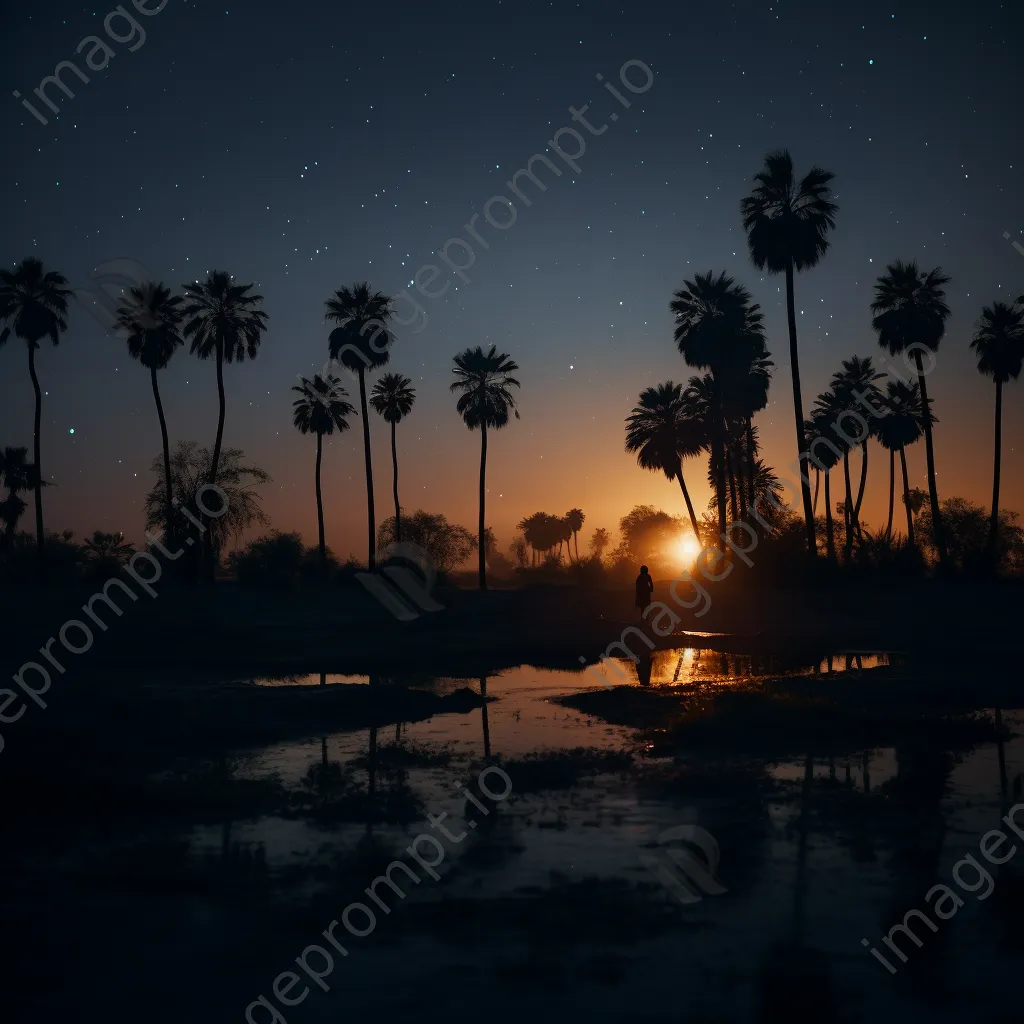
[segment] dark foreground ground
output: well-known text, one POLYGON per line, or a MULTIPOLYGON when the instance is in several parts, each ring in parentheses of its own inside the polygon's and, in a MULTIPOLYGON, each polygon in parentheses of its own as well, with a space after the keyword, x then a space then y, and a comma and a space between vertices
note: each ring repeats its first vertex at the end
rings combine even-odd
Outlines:
MULTIPOLYGON (((67 658, 66 671, 18 721, 3 726, 0 936, 5 1021, 320 1023, 357 1019, 596 1021, 790 1024, 1018 1020, 1020 1004, 1013 981, 1024 945, 1024 851, 997 867, 978 857, 981 837, 998 827, 1024 795, 1024 694, 1019 667, 1020 587, 966 586, 716 595, 708 614, 678 626, 731 636, 662 638, 641 664, 618 663, 631 685, 602 686, 583 667, 618 639, 629 615, 629 593, 552 590, 486 593, 438 590, 446 610, 398 624, 360 591, 170 590, 110 622, 89 652, 67 658), (959 893, 963 908, 915 944, 896 933, 908 960, 897 961, 881 940, 939 882, 959 893), (370 935, 334 930, 348 954, 334 952, 322 932, 357 902, 377 912, 370 935), (365 890, 398 860, 417 876, 400 898, 381 882, 382 910, 365 890), (478 780, 488 766, 501 767, 511 786, 503 800, 488 799, 478 780), (435 857, 424 833, 444 840, 435 880, 408 850, 435 857), (860 942, 865 936, 899 968, 891 975, 860 942), (294 1006, 274 993, 298 970, 294 1006), (685 843, 694 828, 714 843, 696 850, 685 843), (990 889, 962 858, 988 866, 990 889), (457 845, 429 825, 441 814, 457 845)), ((89 596, 24 592, 0 616, 5 674, 15 673, 89 596)))
MULTIPOLYGON (((433 595, 445 608, 399 623, 361 587, 313 586, 291 590, 246 589, 232 582, 188 589, 169 585, 133 603, 112 589, 121 617, 100 602, 93 607, 106 626, 105 632, 81 611, 92 591, 0 590, 0 648, 5 676, 30 660, 40 661, 39 648, 71 619, 84 620, 94 634, 94 645, 82 655, 62 654, 68 665, 79 667, 135 667, 243 668, 262 673, 338 671, 370 673, 419 669, 426 673, 462 671, 468 676, 523 663, 575 665, 596 660, 627 626, 640 624, 632 604, 632 588, 537 587, 524 590, 474 591, 441 587, 433 595)), ((677 594, 695 606, 691 612, 672 599, 667 581, 657 584, 653 600, 664 602, 681 621, 662 620, 661 626, 687 631, 728 633, 731 649, 864 649, 928 652, 940 638, 948 648, 971 644, 997 656, 1013 656, 1024 617, 1024 579, 990 583, 920 581, 755 590, 739 585, 705 583, 706 599, 683 587, 677 594)), ((649 623, 644 631, 656 647, 673 647, 678 638, 658 636, 649 623)), ((84 636, 72 627, 69 642, 81 646, 84 636)))

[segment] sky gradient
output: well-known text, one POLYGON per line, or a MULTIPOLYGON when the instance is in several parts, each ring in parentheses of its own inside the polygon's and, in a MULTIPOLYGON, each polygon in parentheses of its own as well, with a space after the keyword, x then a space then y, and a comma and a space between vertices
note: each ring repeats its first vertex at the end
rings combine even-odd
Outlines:
MULTIPOLYGON (((769 408, 757 417, 767 461, 783 470, 795 457, 783 280, 758 273, 749 260, 738 207, 768 149, 789 147, 800 174, 816 163, 834 172, 839 213, 830 251, 819 267, 798 276, 796 294, 805 411, 845 357, 871 355, 886 369, 869 321, 873 281, 896 258, 944 267, 952 316, 928 385, 939 421, 935 431, 939 495, 991 500, 993 383, 979 375, 968 342, 982 306, 1024 293, 1024 223, 1020 6, 985 1, 951 14, 924 3, 669 5, 587 3, 380 4, 362 11, 333 6, 171 1, 148 17, 124 5, 146 33, 145 43, 123 18, 103 32, 111 0, 93 9, 60 1, 7 13, 3 38, 3 266, 35 255, 81 290, 96 287, 88 272, 109 260, 130 259, 175 288, 215 267, 256 283, 271 321, 256 361, 226 367, 226 440, 272 474, 263 499, 274 526, 315 540, 314 442, 291 427, 292 384, 322 367, 328 351, 323 302, 338 286, 365 279, 390 294, 406 289, 419 267, 439 263, 441 298, 419 298, 430 320, 420 333, 399 326, 390 368, 412 377, 419 399, 398 433, 403 507, 440 512, 469 527, 475 525, 479 438, 462 424, 449 391, 452 354, 468 346, 495 344, 520 364, 522 418, 489 440, 489 521, 505 549, 519 519, 535 511, 585 510, 584 538, 644 502, 685 515, 678 486, 638 469, 623 449, 624 421, 644 386, 692 376, 672 343, 671 293, 696 271, 723 270, 747 286, 764 310, 775 371, 769 408), (73 100, 50 88, 62 111, 44 126, 19 103, 64 59, 84 67, 89 35, 103 35, 115 56, 85 84, 66 72, 73 100), (564 126, 580 129, 587 143, 576 172, 547 148, 562 173, 520 202, 505 183, 564 126), (461 281, 434 254, 474 216, 483 239, 461 281), (496 194, 515 199, 515 222, 504 231, 483 223, 484 204, 496 194), (650 66, 655 81, 641 96, 625 91, 618 70, 630 59, 650 66), (596 136, 575 125, 568 108, 586 105, 596 136), (613 83, 632 104, 627 110, 604 85, 613 83)), ((74 301, 67 335, 39 353, 47 527, 85 533, 102 528, 141 538, 142 504, 161 443, 147 373, 87 310, 74 301)), ((328 545, 365 558, 365 497, 360 429, 325 443, 324 490, 328 545)), ((185 348, 161 376, 170 437, 213 443, 217 410, 214 365, 197 361, 185 348)), ((0 351, 0 445, 31 445, 32 392, 23 342, 13 338, 0 351)), ((1019 382, 1005 394, 1002 505, 1024 511, 1024 405, 1019 382)), ((378 521, 391 512, 388 427, 371 412, 378 521)), ((885 522, 887 455, 873 445, 865 508, 869 524, 885 522)), ((684 466, 698 509, 708 500, 705 460, 684 466)), ((925 486, 923 442, 908 453, 913 486, 925 486)), ((489 209, 502 224, 512 216, 501 202, 489 209)))

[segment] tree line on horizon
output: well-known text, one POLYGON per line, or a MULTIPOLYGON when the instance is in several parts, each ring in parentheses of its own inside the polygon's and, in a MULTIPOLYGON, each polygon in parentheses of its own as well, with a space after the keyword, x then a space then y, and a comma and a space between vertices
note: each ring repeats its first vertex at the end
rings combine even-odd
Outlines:
MULTIPOLYGON (((846 561, 865 534, 860 518, 868 467, 868 441, 875 438, 890 454, 890 497, 885 539, 892 541, 896 454, 900 455, 909 547, 916 548, 905 449, 923 436, 926 448, 928 494, 934 546, 942 569, 948 565, 948 546, 936 480, 933 427, 937 421, 927 389, 923 354, 935 358, 950 315, 943 288, 951 279, 938 267, 924 271, 914 262, 893 261, 876 281, 870 314, 879 345, 892 355, 912 357, 916 381, 893 378, 884 385, 869 356, 846 359, 805 419, 794 298, 796 273, 817 265, 827 252, 839 207, 829 196, 833 173, 816 166, 798 179, 789 152, 769 152, 751 193, 739 203, 751 261, 757 269, 784 275, 800 495, 807 553, 819 554, 819 532, 816 525, 817 485, 812 499, 809 469, 825 479, 825 557, 837 562, 832 514, 830 471, 841 463, 847 492, 837 511, 842 514, 846 561), (855 488, 850 481, 850 454, 855 448, 861 455, 860 479, 855 488), (859 419, 864 425, 852 434, 843 421, 859 419)), ((711 271, 686 280, 670 301, 676 347, 689 367, 706 372, 683 385, 670 381, 644 390, 626 422, 626 451, 636 455, 639 466, 678 481, 695 536, 725 552, 735 523, 752 528, 763 498, 779 494, 779 477, 761 460, 754 415, 767 407, 773 362, 767 349, 762 310, 747 290, 726 274, 711 271), (717 523, 709 530, 698 521, 683 473, 683 461, 706 453, 717 523)), ((994 468, 987 552, 994 561, 1000 528, 1002 385, 1019 377, 1024 361, 1024 298, 1009 303, 995 302, 983 308, 970 343, 978 358, 978 371, 995 382, 994 468)))
MULTIPOLYGON (((816 470, 814 498, 808 470, 799 473, 806 549, 814 557, 820 548, 815 516, 819 478, 825 477, 825 556, 836 560, 830 472, 842 462, 846 492, 835 513, 841 516, 846 556, 865 532, 859 519, 867 472, 868 439, 875 439, 890 453, 890 503, 886 536, 892 536, 896 454, 900 456, 909 545, 915 544, 904 450, 924 437, 931 522, 940 566, 947 564, 947 545, 935 475, 933 424, 937 422, 927 390, 922 354, 937 352, 951 311, 945 301, 946 273, 896 260, 876 282, 871 314, 879 345, 894 355, 913 356, 917 381, 887 380, 883 391, 870 357, 847 359, 805 419, 795 315, 795 275, 818 264, 829 248, 838 209, 828 190, 835 175, 816 166, 798 179, 788 151, 770 152, 739 208, 753 266, 785 277, 797 457, 816 470), (836 426, 862 406, 864 394, 877 410, 869 429, 853 437, 836 426), (856 448, 861 454, 860 482, 852 486, 848 456, 856 448)), ((644 391, 627 421, 626 446, 641 466, 678 481, 693 532, 703 543, 715 534, 723 552, 731 522, 747 522, 765 499, 778 501, 779 479, 761 457, 754 415, 767 407, 772 365, 761 309, 744 287, 724 273, 707 272, 684 282, 670 300, 676 345, 687 366, 703 372, 683 385, 669 381, 644 391), (683 473, 684 460, 706 453, 717 527, 711 531, 698 519, 683 473)), ((224 365, 256 358, 269 321, 261 297, 225 271, 213 270, 204 280, 185 283, 179 296, 157 280, 133 286, 118 309, 116 327, 126 337, 129 354, 148 369, 162 442, 161 514, 148 509, 171 535, 179 528, 175 510, 191 496, 177 493, 158 374, 187 341, 192 354, 214 364, 218 398, 217 428, 211 453, 206 448, 205 483, 220 486, 225 416, 224 365)), ((340 378, 330 369, 299 381, 292 417, 297 431, 316 436, 315 488, 320 559, 327 557, 321 484, 322 437, 346 431, 354 415, 362 418, 367 510, 367 565, 375 567, 377 536, 369 421, 370 407, 391 426, 394 538, 402 540, 396 429, 416 403, 410 379, 394 372, 382 375, 367 395, 367 377, 390 363, 393 344, 391 299, 365 282, 339 288, 325 302, 329 357, 350 372, 358 384, 359 410, 350 401, 340 378)), ((0 481, 9 491, 0 504, 7 539, 27 506, 19 493, 34 494, 36 560, 41 580, 46 573, 41 436, 42 393, 34 353, 47 337, 56 346, 67 329, 67 278, 30 256, 13 270, 0 270, 0 346, 13 335, 25 342, 35 399, 32 460, 25 449, 4 449, 0 481)), ((518 413, 515 397, 517 365, 508 354, 476 346, 453 356, 455 407, 468 429, 481 431, 477 541, 479 588, 487 587, 486 478, 488 431, 502 429, 518 413)), ((984 307, 971 341, 980 372, 995 382, 994 468, 988 547, 993 552, 999 533, 1002 385, 1019 377, 1024 361, 1024 298, 984 307)), ((535 558, 579 533, 568 517, 534 520, 524 541, 535 558)), ((205 526, 203 551, 210 578, 216 565, 214 510, 196 510, 205 526)))

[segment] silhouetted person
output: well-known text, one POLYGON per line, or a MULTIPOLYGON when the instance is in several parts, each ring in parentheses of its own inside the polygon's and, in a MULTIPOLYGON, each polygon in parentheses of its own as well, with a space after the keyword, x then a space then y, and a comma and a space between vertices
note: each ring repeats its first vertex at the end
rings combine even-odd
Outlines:
POLYGON ((635 582, 635 604, 642 620, 650 602, 654 587, 653 580, 646 565, 642 565, 638 576, 635 582))
POLYGON ((652 657, 649 651, 643 651, 638 657, 636 668, 639 682, 641 686, 649 686, 651 682, 652 669, 653 663, 652 657))

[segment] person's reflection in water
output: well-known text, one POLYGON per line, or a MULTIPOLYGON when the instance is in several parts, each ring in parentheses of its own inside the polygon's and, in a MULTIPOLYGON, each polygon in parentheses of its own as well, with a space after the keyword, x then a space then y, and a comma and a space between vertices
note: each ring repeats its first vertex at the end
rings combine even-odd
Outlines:
POLYGON ((639 682, 641 686, 649 686, 651 682, 653 660, 649 651, 640 654, 636 665, 636 669, 639 682))
POLYGON ((487 692, 486 688, 487 682, 487 678, 481 675, 480 680, 480 694, 485 699, 481 706, 482 727, 484 754, 485 759, 489 759, 491 755, 488 714, 488 708, 486 700, 487 692))

